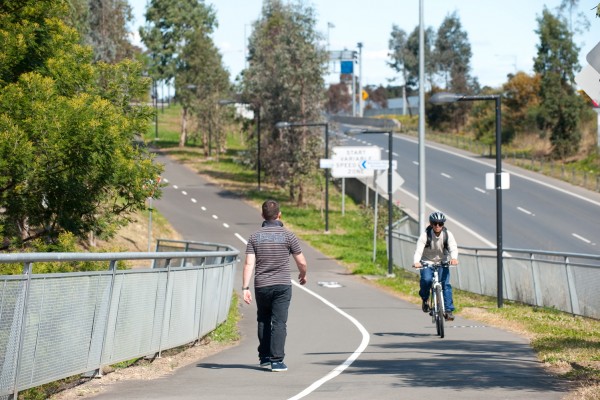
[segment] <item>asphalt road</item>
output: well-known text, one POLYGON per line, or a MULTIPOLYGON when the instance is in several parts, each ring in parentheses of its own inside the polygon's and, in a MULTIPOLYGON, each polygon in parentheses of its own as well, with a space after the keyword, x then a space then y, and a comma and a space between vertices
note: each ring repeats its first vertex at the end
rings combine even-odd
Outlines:
MULTIPOLYGON (((597 224, 591 223, 600 212, 600 194, 554 179, 519 168, 503 162, 503 170, 510 173, 510 188, 502 191, 503 237, 504 248, 525 249, 588 254, 598 254, 600 245, 597 224)), ((471 233, 471 237, 458 241, 462 245, 496 246, 496 199, 495 190, 485 190, 485 173, 495 172, 495 160, 482 157, 437 144, 426 148, 426 198, 429 210, 440 209, 450 217, 448 224, 453 230, 457 227, 465 228, 471 233)), ((398 173, 405 179, 399 194, 403 204, 408 204, 412 210, 418 212, 417 200, 418 192, 418 144, 415 138, 395 134, 393 145, 393 156, 398 162, 398 173)), ((363 134, 343 137, 343 145, 363 146, 374 145, 382 147, 382 158, 387 159, 388 135, 363 134)))
MULTIPOLYGON (((285 361, 289 368, 288 372, 276 373, 257 367, 255 305, 241 305, 241 340, 239 345, 180 369, 168 377, 150 381, 127 381, 114 384, 108 391, 95 397, 109 399, 301 399, 421 399, 426 398, 463 399, 560 399, 566 392, 566 388, 542 369, 525 338, 457 316, 456 320, 446 324, 446 337, 440 340, 429 317, 420 311, 419 307, 375 287, 363 279, 351 275, 334 261, 302 243, 309 267, 308 284, 304 287, 294 286, 289 322, 285 361)), ((240 249, 243 258, 245 240, 262 222, 260 212, 221 188, 207 182, 194 172, 162 157, 158 157, 166 166, 164 177, 168 183, 163 196, 155 205, 185 239, 225 243, 240 249)), ((241 263, 239 263, 235 290, 241 286, 241 263)))

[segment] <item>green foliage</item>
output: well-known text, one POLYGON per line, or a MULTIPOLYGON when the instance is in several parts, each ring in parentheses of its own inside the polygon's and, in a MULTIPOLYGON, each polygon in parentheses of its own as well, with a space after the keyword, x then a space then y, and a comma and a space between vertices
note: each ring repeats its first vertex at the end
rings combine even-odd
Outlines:
MULTIPOLYGON (((436 70, 441 75, 444 82, 444 87, 446 91, 457 93, 470 93, 477 89, 477 84, 470 75, 470 62, 472 54, 471 47, 468 38, 467 32, 463 30, 460 20, 456 11, 445 18, 437 32, 437 36, 435 42, 435 51, 433 55, 436 65, 436 70)), ((447 120, 454 130, 458 130, 465 122, 472 104, 471 102, 456 102, 458 103, 447 104, 436 112, 446 114, 437 120, 447 120)))
POLYGON ((261 160, 268 180, 287 188, 291 197, 302 203, 306 184, 316 172, 318 155, 322 154, 323 127, 297 127, 289 129, 278 129, 274 126, 278 121, 299 122, 318 122, 321 116, 324 88, 323 76, 325 72, 327 57, 325 50, 320 47, 321 36, 316 30, 316 17, 313 9, 305 6, 300 2, 292 2, 285 4, 280 0, 268 0, 264 2, 261 18, 255 22, 253 31, 249 40, 249 65, 243 76, 243 88, 245 97, 257 109, 261 109, 262 147, 269 156, 261 160))
MULTIPOLYGON (((393 25, 390 40, 389 38, 388 47, 390 51, 389 56, 391 60, 387 64, 394 70, 402 74, 403 80, 409 90, 417 90, 419 85, 419 28, 418 26, 407 36, 405 31, 400 28, 396 25, 393 25)), ((433 61, 432 52, 433 42, 435 35, 433 28, 427 27, 424 31, 425 73, 431 83, 436 67, 433 61)))
POLYGON ((584 105, 582 99, 574 92, 573 85, 575 72, 579 70, 578 57, 579 48, 573 43, 573 33, 569 30, 565 21, 559 17, 553 15, 545 8, 543 14, 538 20, 538 28, 536 32, 540 38, 537 56, 534 63, 534 71, 541 75, 540 92, 541 103, 537 110, 537 119, 539 128, 548 133, 553 147, 553 153, 555 157, 564 158, 573 154, 578 150, 581 138, 580 126, 580 113, 584 105))
POLYGON ((9 63, 10 70, 0 72, 0 215, 0 249, 11 249, 39 238, 47 242, 56 242, 62 232, 69 232, 79 238, 86 238, 90 232, 99 237, 110 237, 119 226, 127 223, 129 214, 144 208, 147 196, 156 188, 155 179, 162 167, 153 164, 147 150, 134 146, 135 136, 145 130, 151 110, 139 105, 145 98, 149 82, 141 78, 141 66, 129 60, 115 65, 92 64, 91 49, 81 46, 75 29, 69 28, 57 17, 42 18, 63 12, 60 1, 54 7, 44 1, 21 8, 15 7, 9 18, 0 13, 2 31, 10 36, 23 35, 23 27, 38 26, 29 33, 31 42, 40 46, 34 48, 16 43, 6 51, 16 57, 9 63), (34 62, 24 64, 20 61, 30 59, 34 62))
POLYGON ((211 34, 216 26, 216 16, 213 7, 205 4, 203 0, 151 0, 147 7, 146 16, 146 26, 140 28, 140 34, 142 41, 148 49, 151 59, 151 74, 155 79, 169 81, 175 77, 179 62, 179 55, 187 42, 199 32, 206 34, 211 34))
POLYGON ((508 82, 503 85, 502 116, 503 137, 510 139, 519 134, 536 131, 535 111, 539 105, 541 100, 539 96, 541 79, 539 73, 531 76, 523 72, 518 72, 517 74, 509 76, 508 82))
POLYGON ((222 343, 234 342, 239 340, 240 336, 238 327, 238 323, 241 318, 240 312, 238 306, 239 301, 238 296, 234 293, 231 298, 231 304, 229 310, 227 319, 213 331, 208 336, 211 340, 222 343))

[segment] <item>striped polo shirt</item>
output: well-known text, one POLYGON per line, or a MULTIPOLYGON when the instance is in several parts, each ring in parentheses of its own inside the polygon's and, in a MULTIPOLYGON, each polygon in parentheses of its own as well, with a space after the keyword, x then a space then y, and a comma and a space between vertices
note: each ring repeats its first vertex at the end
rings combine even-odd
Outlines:
POLYGON ((291 285, 290 258, 290 254, 301 254, 301 248, 297 237, 291 232, 285 229, 280 221, 265 221, 262 228, 251 235, 246 246, 246 254, 255 254, 256 258, 254 282, 254 287, 262 287, 276 285, 291 285))

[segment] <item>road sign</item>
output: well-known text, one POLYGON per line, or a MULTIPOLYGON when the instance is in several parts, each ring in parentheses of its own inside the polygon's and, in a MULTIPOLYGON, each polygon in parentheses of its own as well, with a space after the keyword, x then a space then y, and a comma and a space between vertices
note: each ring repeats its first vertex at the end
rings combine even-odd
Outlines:
POLYGON ((332 158, 333 162, 332 171, 332 177, 336 178, 353 177, 371 177, 373 172, 374 171, 361 167, 361 163, 365 161, 373 161, 381 159, 381 151, 379 147, 375 146, 337 146, 332 148, 332 158))
POLYGON ((333 168, 334 164, 334 160, 330 159, 320 159, 320 168, 323 169, 328 169, 333 168))
MULTIPOLYGON (((388 173, 379 174, 375 182, 378 188, 383 192, 388 193, 388 173)), ((392 170, 392 188, 391 192, 392 194, 397 191, 404 182, 404 179, 400 176, 396 170, 392 170)))
POLYGON ((595 47, 587 54, 586 59, 590 65, 591 66, 596 70, 596 72, 600 73, 600 42, 598 43, 597 43, 595 47))
MULTIPOLYGON (((362 168, 372 170, 387 170, 389 166, 389 160, 363 160, 360 164, 362 168)), ((392 169, 397 169, 397 162, 396 160, 392 160, 392 169)))
MULTIPOLYGON (((494 172, 490 172, 492 173, 486 173, 486 190, 492 190, 496 189, 496 184, 495 179, 496 173, 494 172)), ((500 173, 500 189, 509 189, 510 187, 510 177, 509 173, 503 172, 504 173, 500 173)))
POLYGON ((586 64, 581 71, 575 78, 576 83, 596 104, 600 104, 600 73, 595 70, 592 66, 586 64))

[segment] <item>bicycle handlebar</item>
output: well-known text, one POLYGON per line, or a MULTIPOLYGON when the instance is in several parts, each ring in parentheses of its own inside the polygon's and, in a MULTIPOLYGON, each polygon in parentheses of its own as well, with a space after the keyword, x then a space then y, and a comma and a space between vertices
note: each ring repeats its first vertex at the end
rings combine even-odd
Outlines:
POLYGON ((446 262, 435 262, 423 260, 420 261, 421 267, 416 269, 426 268, 437 267, 442 267, 447 268, 451 266, 449 262, 445 261, 446 262))

